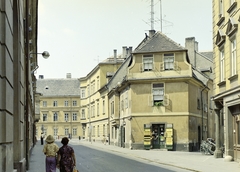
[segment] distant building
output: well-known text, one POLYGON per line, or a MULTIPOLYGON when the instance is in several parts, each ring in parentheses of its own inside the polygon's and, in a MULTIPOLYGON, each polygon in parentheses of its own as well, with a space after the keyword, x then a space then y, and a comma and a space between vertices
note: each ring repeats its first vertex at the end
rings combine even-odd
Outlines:
POLYGON ((230 1, 213 1, 213 30, 214 52, 214 65, 215 63, 214 71, 215 75, 214 82, 214 95, 213 99, 215 104, 214 110, 215 110, 217 122, 216 123, 216 144, 217 148, 215 152, 215 157, 220 158, 224 156, 220 147, 225 144, 225 158, 240 162, 240 78, 238 77, 240 74, 239 50, 240 46, 240 34, 238 30, 239 18, 240 13, 239 9, 240 0, 232 0, 230 1))
POLYGON ((36 134, 39 140, 42 132, 46 138, 50 134, 54 136, 55 139, 60 139, 63 137, 67 137, 71 139, 73 138, 78 139, 82 134, 82 126, 80 122, 80 94, 79 89, 80 83, 77 78, 71 78, 71 74, 67 74, 67 77, 62 79, 45 79, 41 75, 37 81, 37 96, 36 100, 38 107, 35 109, 39 109, 38 122, 36 126, 36 134))

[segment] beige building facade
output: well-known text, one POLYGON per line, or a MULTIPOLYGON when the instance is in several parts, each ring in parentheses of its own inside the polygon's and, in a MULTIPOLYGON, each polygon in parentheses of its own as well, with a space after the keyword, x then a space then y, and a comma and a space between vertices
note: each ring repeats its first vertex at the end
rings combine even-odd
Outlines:
POLYGON ((63 137, 67 137, 71 139, 79 139, 79 136, 81 136, 82 129, 80 121, 80 101, 79 88, 80 84, 78 78, 71 78, 71 74, 67 74, 67 77, 62 79, 44 79, 42 75, 37 81, 37 87, 38 99, 39 111, 39 120, 36 126, 36 135, 39 140, 43 134, 44 140, 49 135, 53 135, 55 139, 62 139, 63 137))
POLYGON ((214 65, 215 63, 214 71, 215 75, 214 82, 214 95, 213 99, 215 103, 215 110, 217 121, 216 131, 217 149, 215 152, 215 157, 223 157, 222 151, 218 148, 223 144, 225 145, 225 158, 231 160, 240 161, 240 95, 240 80, 238 75, 240 75, 239 71, 240 67, 239 55, 240 45, 238 26, 240 21, 239 18, 239 6, 240 2, 239 0, 223 1, 219 1, 215 0, 213 3, 213 26, 214 58, 214 65))
MULTIPOLYGON (((209 91, 212 84, 212 79, 208 74, 212 71, 205 69, 203 71, 200 65, 196 69, 189 60, 188 50, 182 47, 161 33, 151 30, 148 35, 125 61, 116 73, 107 84, 108 90, 108 96, 110 135, 110 144, 116 145, 132 149, 163 149, 183 151, 199 151, 201 140, 205 140, 209 135, 213 135, 213 132, 208 132, 208 127, 212 116, 210 110, 209 100, 211 96, 209 91)), ((204 68, 212 66, 212 61, 198 52, 198 59, 204 61, 203 57, 210 61, 209 66, 205 64, 204 68)), ((196 47, 195 39, 192 39, 193 45, 196 47)))
POLYGON ((35 101, 34 96, 35 86, 34 88, 35 80, 34 72, 37 66, 37 6, 37 1, 22 0, 16 1, 2 0, 0 4, 0 74, 0 142, 0 172, 8 172, 12 171, 25 172, 28 168, 31 151, 35 143, 35 101))
POLYGON ((118 57, 116 49, 113 51, 114 55, 99 63, 87 76, 80 78, 80 88, 81 106, 80 104, 81 121, 83 130, 82 137, 87 140, 91 142, 96 141, 104 142, 108 142, 109 138, 109 115, 108 98, 107 96, 108 92, 106 86, 109 80, 112 76, 122 64, 124 60, 126 55, 131 51, 131 48, 123 47, 123 55, 118 57))

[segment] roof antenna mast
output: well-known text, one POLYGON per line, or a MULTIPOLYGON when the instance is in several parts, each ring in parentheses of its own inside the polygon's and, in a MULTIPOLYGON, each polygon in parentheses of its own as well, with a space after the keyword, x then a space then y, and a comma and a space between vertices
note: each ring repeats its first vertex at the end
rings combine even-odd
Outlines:
POLYGON ((151 30, 154 30, 154 0, 151 0, 151 30))

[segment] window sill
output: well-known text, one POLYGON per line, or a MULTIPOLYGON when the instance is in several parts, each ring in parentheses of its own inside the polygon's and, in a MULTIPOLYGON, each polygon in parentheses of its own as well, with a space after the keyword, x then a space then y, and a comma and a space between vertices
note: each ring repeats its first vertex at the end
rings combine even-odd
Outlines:
POLYGON ((232 76, 227 79, 231 81, 238 78, 238 75, 236 74, 232 76))
POLYGON ((221 86, 226 85, 226 81, 222 81, 216 85, 221 86))

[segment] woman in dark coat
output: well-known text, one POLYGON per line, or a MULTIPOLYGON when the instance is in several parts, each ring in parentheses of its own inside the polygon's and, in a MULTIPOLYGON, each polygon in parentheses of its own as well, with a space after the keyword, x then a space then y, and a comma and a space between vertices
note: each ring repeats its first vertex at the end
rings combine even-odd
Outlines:
POLYGON ((68 146, 69 139, 67 137, 63 137, 61 143, 64 145, 59 149, 58 154, 57 166, 60 170, 60 172, 72 172, 74 167, 75 165, 76 167, 76 160, 73 148, 70 146, 68 146))

